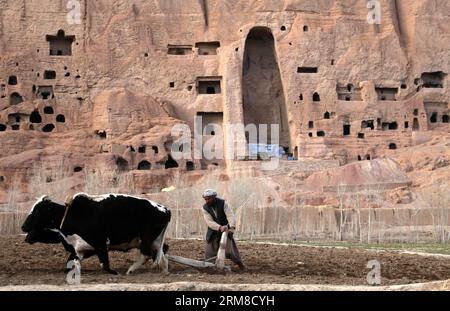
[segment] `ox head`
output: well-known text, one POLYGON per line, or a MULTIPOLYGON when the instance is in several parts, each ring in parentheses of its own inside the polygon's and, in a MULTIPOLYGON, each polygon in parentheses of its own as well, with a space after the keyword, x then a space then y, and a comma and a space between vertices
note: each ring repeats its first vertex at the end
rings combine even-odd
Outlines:
POLYGON ((61 208, 64 212, 64 206, 58 204, 53 202, 47 197, 42 197, 34 204, 22 227, 23 232, 27 233, 25 241, 30 244, 33 244, 38 242, 45 243, 58 243, 62 241, 58 233, 50 230, 54 229, 58 229, 61 221, 61 208))

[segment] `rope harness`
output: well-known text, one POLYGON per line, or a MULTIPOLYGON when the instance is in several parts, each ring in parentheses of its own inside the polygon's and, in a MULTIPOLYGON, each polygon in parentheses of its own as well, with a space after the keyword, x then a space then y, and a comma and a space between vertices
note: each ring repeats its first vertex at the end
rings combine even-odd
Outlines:
POLYGON ((57 233, 63 238, 66 243, 70 244, 70 243, 67 238, 63 233, 62 231, 61 231, 71 205, 70 203, 66 203, 66 206, 63 218, 62 219, 61 223, 59 227, 59 229, 48 229, 51 231, 57 233))
POLYGON ((66 207, 64 215, 60 225, 60 228, 58 229, 62 230, 62 227, 64 223, 67 216, 69 210, 72 205, 70 204, 72 203, 66 203, 66 207))

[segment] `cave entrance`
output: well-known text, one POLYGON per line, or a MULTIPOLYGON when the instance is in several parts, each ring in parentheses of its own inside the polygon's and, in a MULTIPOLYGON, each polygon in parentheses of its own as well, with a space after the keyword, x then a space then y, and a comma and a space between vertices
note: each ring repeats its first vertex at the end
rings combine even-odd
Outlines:
POLYGON ((291 149, 290 135, 284 93, 281 76, 276 55, 274 38, 270 29, 263 27, 255 27, 250 32, 246 40, 243 67, 243 100, 244 122, 246 126, 250 124, 255 124, 259 130, 259 125, 263 124, 267 124, 268 128, 267 132, 267 142, 258 142, 272 144, 271 129, 271 124, 278 124, 280 129, 279 145, 283 148, 291 149))
POLYGON ((64 31, 63 30, 59 30, 56 36, 51 35, 47 35, 46 38, 49 43, 49 55, 54 56, 71 56, 72 54, 72 44, 75 40, 75 36, 66 36, 64 31))
POLYGON ((419 123, 418 118, 414 118, 413 123, 413 129, 414 131, 419 130, 420 126, 419 123))
POLYGON ((151 163, 145 160, 143 161, 141 161, 138 165, 138 170, 151 170, 151 163))

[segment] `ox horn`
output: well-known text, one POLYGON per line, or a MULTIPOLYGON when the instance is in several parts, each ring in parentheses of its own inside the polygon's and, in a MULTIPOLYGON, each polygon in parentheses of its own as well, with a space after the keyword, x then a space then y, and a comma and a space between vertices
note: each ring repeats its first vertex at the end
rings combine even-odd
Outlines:
POLYGON ((65 206, 71 206, 73 202, 73 195, 70 194, 66 196, 65 202, 65 206))

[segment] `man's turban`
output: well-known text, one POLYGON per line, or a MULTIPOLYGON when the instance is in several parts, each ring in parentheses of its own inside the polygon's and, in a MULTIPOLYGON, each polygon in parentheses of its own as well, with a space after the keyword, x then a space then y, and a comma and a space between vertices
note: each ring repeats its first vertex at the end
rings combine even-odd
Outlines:
POLYGON ((204 197, 202 198, 211 197, 215 197, 217 196, 217 192, 215 190, 211 189, 208 189, 204 191, 202 195, 204 197))

